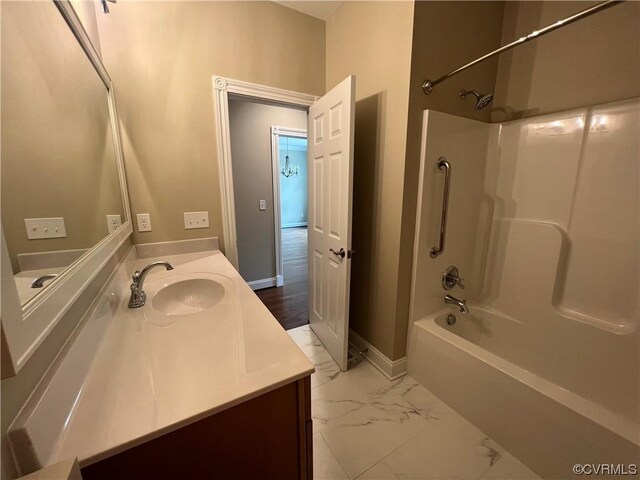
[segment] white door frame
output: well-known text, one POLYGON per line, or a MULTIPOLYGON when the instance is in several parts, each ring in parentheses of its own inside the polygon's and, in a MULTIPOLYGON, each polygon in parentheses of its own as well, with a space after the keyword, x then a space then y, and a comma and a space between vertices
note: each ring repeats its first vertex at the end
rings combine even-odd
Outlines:
POLYGON ((281 232, 282 227, 281 222, 280 172, 279 143, 280 136, 303 138, 307 139, 307 131, 303 129, 298 129, 285 127, 271 126, 271 148, 273 188, 274 222, 276 270, 276 287, 283 286, 283 256, 281 232))
POLYGON ((315 103, 319 97, 313 95, 257 84, 242 81, 215 75, 212 77, 214 109, 216 129, 219 178, 222 212, 224 249, 227 259, 238 269, 237 235, 233 181, 228 98, 230 94, 238 96, 248 97, 279 104, 308 107, 315 103))

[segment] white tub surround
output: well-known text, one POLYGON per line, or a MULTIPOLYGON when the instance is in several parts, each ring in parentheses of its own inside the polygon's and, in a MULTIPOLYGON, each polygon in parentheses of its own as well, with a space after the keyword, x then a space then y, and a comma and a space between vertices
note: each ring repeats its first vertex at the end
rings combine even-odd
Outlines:
MULTIPOLYGON (((214 251, 142 259, 132 258, 124 262, 94 309, 72 347, 48 377, 48 383, 39 387, 10 428, 9 435, 16 461, 23 474, 62 459, 77 456, 82 468, 308 376, 314 371, 313 365, 294 343, 221 253, 214 251), (216 280, 225 290, 221 301, 205 310, 187 315, 168 315, 154 309, 154 295, 165 286, 186 278, 207 278, 216 280), (171 272, 158 268, 151 270, 144 284, 147 295, 146 306, 136 309, 127 308, 131 273, 156 260, 168 261, 176 267, 171 272)), ((160 302, 159 309, 167 308, 160 302)))
POLYGON ((408 373, 492 437, 544 478, 569 478, 576 462, 636 464, 640 455, 640 330, 640 277, 638 267, 640 260, 640 137, 640 101, 636 99, 497 124, 490 124, 425 110, 412 288, 408 373), (444 155, 451 164, 451 186, 445 248, 441 256, 431 258, 428 250, 438 242, 443 179, 435 164, 444 155), (450 264, 458 267, 466 288, 443 289, 442 275, 450 264), (446 293, 466 301, 471 313, 463 314, 443 302, 446 293), (447 325, 446 314, 458 316, 455 325, 447 325))
POLYGON ((527 329, 521 324, 510 325, 514 320, 484 312, 480 313, 481 317, 459 315, 454 326, 446 325, 447 311, 443 311, 414 323, 412 334, 412 347, 409 366, 411 374, 437 396, 506 448, 543 478, 572 478, 572 465, 589 458, 589 463, 634 464, 640 456, 640 435, 637 423, 550 381, 546 378, 488 350, 490 337, 503 335, 505 341, 517 342, 517 336, 506 337, 512 327, 527 329), (468 329, 483 330, 479 335, 487 337, 485 342, 469 341, 463 336, 468 329))

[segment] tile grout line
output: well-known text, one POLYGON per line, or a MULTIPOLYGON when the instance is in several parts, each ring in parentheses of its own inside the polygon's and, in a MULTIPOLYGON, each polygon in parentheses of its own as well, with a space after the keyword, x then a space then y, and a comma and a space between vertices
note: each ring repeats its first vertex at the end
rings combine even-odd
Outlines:
MULTIPOLYGON (((346 477, 349 478, 349 477, 345 470, 343 465, 340 462, 337 456, 325 438, 321 431, 313 432, 312 435, 319 434, 326 446, 329 450, 334 459, 340 467, 346 477)), ((325 383, 317 384, 311 388, 312 391, 325 383)), ((318 373, 317 369, 318 365, 310 358, 316 369, 316 373, 315 371, 314 374, 318 373)), ((313 399, 311 399, 311 403, 312 411, 313 412, 313 399)), ((312 429, 313 427, 313 413, 312 414, 312 429)), ((297 327, 303 329, 307 326, 297 327)), ((323 345, 323 350, 326 350, 323 345)), ((315 338, 315 333, 314 335, 312 331, 312 336, 313 334, 315 338)))
MULTIPOLYGON (((487 472, 500 462, 500 460, 504 458, 504 454, 507 453, 506 449, 505 449, 495 441, 490 438, 492 437, 487 436, 487 440, 488 439, 495 442, 494 443, 499 446, 501 450, 500 453, 500 457, 494 462, 496 463, 491 464, 481 473, 479 477, 477 477, 477 480, 481 480, 487 472)), ((485 441, 483 440, 480 444, 485 448, 489 448, 491 447, 486 447, 481 444, 485 441)))
MULTIPOLYGON (((342 463, 341 463, 339 458, 330 444, 326 439, 323 434, 322 431, 316 432, 321 436, 327 447, 340 467, 347 478, 351 480, 355 480, 356 478, 360 476, 364 473, 370 469, 367 469, 363 472, 362 472, 352 479, 352 478, 347 472, 347 471, 342 463)), ((331 382, 333 380, 328 380, 330 381, 319 385, 316 385, 312 390, 318 387, 327 383, 331 382)), ((326 350, 326 347, 322 346, 323 350, 327 351, 326 350)), ((312 402, 312 412, 313 410, 313 400, 312 402)), ((380 374, 380 371, 376 373, 380 374)), ((378 463, 377 461, 374 465, 378 463)), ((337 368, 337 364, 335 364, 336 366, 337 368)))
MULTIPOLYGON (((356 480, 373 468, 377 465, 384 461, 398 450, 414 439, 422 433, 427 429, 429 423, 433 423, 434 419, 430 419, 428 415, 424 415, 410 402, 397 392, 396 395, 412 407, 417 415, 425 420, 425 427, 413 435, 400 445, 384 456, 364 471, 357 475, 354 480, 356 480)), ((485 474, 491 466, 486 470, 482 472, 481 476, 485 474)), ((397 382, 394 381, 389 381, 393 384, 397 382)), ((393 469, 387 464, 387 465, 393 472, 393 469)), ((397 476, 395 470, 393 474, 397 476)), ((480 480, 479 476, 476 480, 480 480)), ((419 382, 417 386, 420 386, 419 382)), ((450 413, 452 412, 448 412, 447 415, 450 413)))
MULTIPOLYGON (((409 442, 414 439, 424 431, 430 421, 428 417, 424 415, 422 415, 418 409, 400 395, 396 393, 396 395, 409 405, 420 418, 424 419, 425 423, 425 427, 421 429, 402 443, 374 463, 369 467, 363 471, 358 474, 353 480, 356 480, 380 463, 390 456, 409 442)), ((378 373, 382 375, 379 371, 378 373)), ((391 467, 389 467, 392 471, 391 467)), ((485 472, 481 473, 484 474, 485 472)), ((395 470, 394 473, 395 476, 395 470)))
POLYGON ((487 474, 493 467, 499 463, 503 456, 503 454, 501 454, 501 456, 493 465, 489 465, 486 470, 484 470, 476 480, 482 480, 482 479, 486 473, 487 474))
MULTIPOLYGON (((375 462, 375 463, 355 477, 354 480, 356 480, 380 463, 390 456, 409 442, 414 439, 423 432, 427 427, 421 430, 412 436, 400 445, 387 454, 382 458, 375 462)), ((425 418, 425 421, 429 421, 426 418, 419 414, 423 418, 425 418)), ((395 470, 393 474, 397 476, 395 470)), ((390 466, 388 467, 393 470, 390 466)))
POLYGON ((322 433, 323 432, 317 432, 322 438, 325 444, 333 456, 335 460, 338 464, 346 477, 350 480, 353 480, 349 475, 340 461, 338 457, 322 433))
MULTIPOLYGON (((393 449, 356 476, 352 478, 347 472, 344 466, 340 461, 334 450, 326 439, 321 431, 316 432, 321 436, 327 447, 347 478, 354 480, 358 479, 368 471, 373 468, 419 435, 426 429, 430 419, 424 415, 414 406, 400 395, 396 393, 397 396, 407 403, 414 411, 416 415, 425 420, 425 427, 421 429, 402 443, 393 449)), ((387 380, 392 387, 400 379, 393 381, 386 378, 384 376, 378 369, 376 373, 387 380)), ((329 382, 325 382, 312 388, 312 390, 324 384, 329 382)), ((367 397, 371 392, 366 392, 367 397)), ((326 351, 327 348, 321 347, 326 351)), ((485 471, 480 475, 484 475, 485 471)), ((312 403, 312 410, 313 408, 313 401, 312 403)))
MULTIPOLYGON (((410 406, 414 411, 414 413, 425 420, 425 426, 413 435, 379 459, 359 474, 352 478, 348 473, 338 456, 325 437, 322 431, 314 432, 320 435, 326 446, 346 477, 352 480, 356 480, 360 478, 369 471, 378 465, 421 434, 428 428, 428 424, 440 419, 430 419, 428 415, 425 415, 409 401, 400 394, 396 392, 395 394, 410 406)), ((505 453, 509 453, 502 448, 501 457, 492 465, 481 471, 475 480, 480 480, 496 465, 503 459, 505 453)), ((393 390, 395 385, 399 381, 391 381, 385 378, 390 383, 391 387, 389 391, 393 390)), ((450 407, 439 399, 437 399, 451 410, 447 415, 456 411, 450 407)), ((314 386, 312 390, 331 381, 314 386)), ((387 467, 396 475, 396 473, 387 463, 387 467)), ((379 370, 375 373, 384 377, 379 370)), ((366 392, 368 397, 371 392, 366 392)), ((322 346, 323 351, 327 350, 322 346)), ((297 327, 304 328, 309 326, 297 327)))

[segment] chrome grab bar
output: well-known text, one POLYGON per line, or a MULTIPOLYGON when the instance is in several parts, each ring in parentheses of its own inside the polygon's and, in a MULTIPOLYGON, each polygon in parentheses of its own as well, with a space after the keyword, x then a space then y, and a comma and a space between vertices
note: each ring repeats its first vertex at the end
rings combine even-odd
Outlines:
POLYGON ((451 166, 445 157, 439 157, 437 164, 438 169, 445 170, 445 179, 443 195, 443 199, 441 221, 440 227, 439 246, 431 248, 430 253, 431 258, 435 258, 439 255, 443 253, 445 245, 447 214, 449 194, 451 173, 451 166))

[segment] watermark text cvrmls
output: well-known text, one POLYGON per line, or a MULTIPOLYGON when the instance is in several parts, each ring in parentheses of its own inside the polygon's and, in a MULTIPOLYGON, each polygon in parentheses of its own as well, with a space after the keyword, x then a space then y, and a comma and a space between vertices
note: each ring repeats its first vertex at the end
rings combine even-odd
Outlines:
POLYGON ((634 476, 638 474, 638 466, 635 464, 592 464, 587 463, 583 464, 575 464, 573 467, 573 473, 577 475, 586 475, 584 476, 593 475, 630 476, 634 476))

